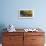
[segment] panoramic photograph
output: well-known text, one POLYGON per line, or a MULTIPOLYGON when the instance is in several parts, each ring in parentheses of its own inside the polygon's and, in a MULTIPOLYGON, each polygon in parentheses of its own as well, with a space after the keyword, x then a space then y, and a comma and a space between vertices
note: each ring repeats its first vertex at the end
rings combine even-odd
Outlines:
POLYGON ((32 17, 33 15, 32 10, 20 10, 20 17, 32 17))

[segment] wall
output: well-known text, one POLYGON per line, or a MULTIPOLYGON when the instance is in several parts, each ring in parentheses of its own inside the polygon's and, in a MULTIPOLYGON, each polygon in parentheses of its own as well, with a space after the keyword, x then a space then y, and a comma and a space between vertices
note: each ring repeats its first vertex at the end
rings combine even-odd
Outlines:
POLYGON ((46 5, 46 0, 0 0, 0 28, 1 26, 0 30, 0 32, 3 26, 3 28, 10 24, 12 24, 17 28, 25 28, 34 27, 38 27, 42 28, 46 33, 46 7, 45 3, 46 5), (19 15, 17 10, 19 10, 20 9, 33 9, 34 13, 34 17, 31 19, 19 19, 18 16, 19 15), (39 25, 40 25, 40 26, 39 27, 39 25))
POLYGON ((10 24, 16 25, 14 26, 17 28, 24 28, 35 27, 39 27, 40 24, 40 27, 45 28, 46 28, 46 20, 45 22, 46 18, 46 7, 45 3, 46 5, 46 0, 1 0, 1 11, 0 20, 0 24, 4 24, 6 26, 10 24), (34 12, 34 17, 31 19, 18 19, 18 15, 19 15, 17 10, 19 10, 20 9, 32 9, 34 12))

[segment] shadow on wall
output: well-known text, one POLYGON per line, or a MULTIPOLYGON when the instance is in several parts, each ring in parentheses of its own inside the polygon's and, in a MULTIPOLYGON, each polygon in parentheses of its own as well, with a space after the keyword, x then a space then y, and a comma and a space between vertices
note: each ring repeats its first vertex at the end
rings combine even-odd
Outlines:
POLYGON ((3 24, 0 24, 0 43, 2 43, 2 38, 3 34, 2 33, 7 31, 3 29, 7 27, 3 24))

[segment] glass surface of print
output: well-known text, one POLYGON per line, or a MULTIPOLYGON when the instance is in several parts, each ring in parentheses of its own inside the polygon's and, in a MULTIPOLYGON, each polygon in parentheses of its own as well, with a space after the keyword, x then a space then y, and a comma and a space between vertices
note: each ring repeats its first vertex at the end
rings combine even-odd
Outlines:
POLYGON ((19 11, 19 15, 20 13, 19 17, 22 18, 32 18, 33 16, 33 10, 27 10, 29 9, 23 10, 23 9, 19 11))
POLYGON ((21 10, 20 12, 20 16, 23 17, 32 17, 32 10, 21 10))

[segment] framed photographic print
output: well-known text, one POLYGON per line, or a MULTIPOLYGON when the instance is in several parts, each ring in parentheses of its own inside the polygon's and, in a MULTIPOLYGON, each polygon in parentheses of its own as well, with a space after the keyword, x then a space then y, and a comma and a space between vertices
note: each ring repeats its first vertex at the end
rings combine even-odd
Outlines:
POLYGON ((19 18, 32 18, 34 15, 34 11, 31 9, 20 9, 19 12, 19 18))

